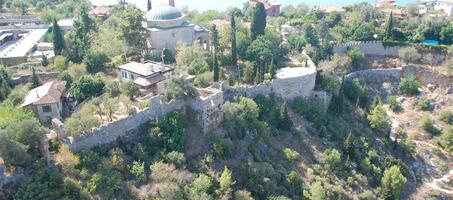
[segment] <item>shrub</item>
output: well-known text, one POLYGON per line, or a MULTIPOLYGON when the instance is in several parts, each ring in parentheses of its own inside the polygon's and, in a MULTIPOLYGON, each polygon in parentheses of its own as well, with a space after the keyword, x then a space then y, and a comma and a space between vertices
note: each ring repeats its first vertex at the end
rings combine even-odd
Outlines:
POLYGON ((416 106, 419 110, 427 111, 432 109, 431 107, 431 103, 429 99, 425 96, 421 97, 420 97, 417 99, 416 106))
POLYGON ((102 79, 99 75, 93 76, 88 75, 86 76, 82 76, 77 82, 73 83, 70 89, 70 93, 79 101, 83 101, 85 99, 90 96, 93 96, 102 92, 105 84, 104 83, 102 79))
POLYGON ((182 167, 185 163, 186 161, 186 157, 185 159, 184 153, 179 152, 175 151, 172 151, 165 155, 164 160, 168 163, 174 164, 174 165, 178 167, 182 167))
POLYGON ((409 76, 402 79, 401 80, 398 87, 398 91, 402 94, 411 95, 415 95, 419 93, 418 89, 421 85, 421 83, 414 77, 416 76, 409 76))
POLYGON ((406 177, 403 175, 399 167, 397 166, 392 166, 384 171, 384 174, 381 181, 381 195, 386 199, 399 199, 401 190, 405 185, 407 181, 406 177))
POLYGON ((442 121, 451 125, 453 125, 453 111, 444 111, 440 113, 439 119, 442 121))
POLYGON ((441 135, 435 138, 439 145, 447 151, 451 153, 453 153, 453 127, 449 127, 443 131, 441 135))
POLYGON ((366 102, 365 93, 365 92, 360 83, 358 79, 355 79, 351 80, 347 80, 345 81, 343 86, 343 90, 342 90, 345 96, 346 97, 351 101, 354 103, 357 103, 366 102))
POLYGON ((299 160, 300 154, 298 152, 289 148, 284 148, 282 151, 283 157, 287 160, 291 162, 293 162, 297 160, 298 158, 299 160))
POLYGON ((408 63, 412 62, 416 62, 420 60, 421 59, 421 55, 417 50, 415 47, 404 47, 399 50, 399 58, 408 64, 408 63))
POLYGON ((121 93, 125 95, 130 99, 132 100, 137 93, 138 92, 138 88, 133 81, 129 81, 127 82, 122 84, 121 87, 121 93))
POLYGON ((302 97, 296 97, 291 104, 292 109, 298 114, 303 116, 308 120, 312 122, 316 125, 318 126, 325 125, 326 121, 326 116, 324 112, 324 105, 321 101, 315 100, 312 101, 306 100, 302 97))
POLYGON ((425 114, 420 121, 420 127, 426 131, 432 134, 438 134, 439 132, 439 130, 435 126, 432 120, 432 119, 429 114, 425 114))
POLYGON ((365 56, 365 55, 361 50, 357 49, 353 49, 349 51, 348 50, 347 54, 351 59, 351 64, 353 68, 357 70, 360 69, 361 69, 361 64, 362 66, 365 56))
POLYGON ((209 64, 204 60, 205 59, 201 57, 199 58, 195 58, 190 64, 188 71, 189 74, 193 75, 197 75, 205 72, 209 70, 209 64))
POLYGON ((390 109, 394 110, 392 111, 397 111, 401 109, 401 107, 397 101, 397 100, 395 96, 389 96, 387 101, 389 105, 390 109))

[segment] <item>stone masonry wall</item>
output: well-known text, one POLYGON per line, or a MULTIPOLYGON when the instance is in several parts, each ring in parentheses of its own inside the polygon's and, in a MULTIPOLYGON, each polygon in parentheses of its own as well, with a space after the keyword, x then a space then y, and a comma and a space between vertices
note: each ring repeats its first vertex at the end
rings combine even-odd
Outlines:
POLYGON ((391 82, 396 81, 397 83, 400 79, 402 75, 403 69, 401 68, 393 68, 389 69, 372 69, 353 72, 345 76, 345 80, 351 80, 356 78, 360 80, 363 83, 379 84, 385 82, 391 82))
MULTIPOLYGON (((98 146, 115 142, 119 137, 127 137, 133 134, 136 129, 141 125, 147 122, 151 118, 157 118, 162 117, 171 112, 176 110, 180 110, 185 111, 185 105, 184 101, 177 100, 173 100, 169 102, 165 102, 165 97, 161 96, 155 96, 150 99, 150 107, 144 110, 133 115, 108 124, 103 125, 97 128, 93 129, 90 133, 86 133, 81 136, 69 137, 63 140, 69 145, 71 150, 76 152, 81 150, 88 149, 98 146)), ((64 133, 59 133, 59 138, 61 138, 60 135, 64 136, 64 133)))
POLYGON ((382 42, 380 41, 358 41, 354 42, 351 42, 343 44, 335 45, 333 49, 334 54, 338 54, 342 55, 344 54, 350 49, 356 48, 361 50, 362 51, 367 55, 380 56, 385 56, 396 57, 398 56, 398 52, 400 48, 399 46, 384 46, 382 42))
POLYGON ((204 134, 206 134, 215 129, 223 122, 223 117, 222 106, 224 103, 224 97, 223 92, 217 89, 211 88, 207 88, 199 91, 204 91, 208 93, 208 96, 199 96, 196 98, 189 100, 187 110, 193 113, 188 114, 193 120, 201 129, 204 134))
MULTIPOLYGON (((56 79, 59 73, 57 72, 46 72, 44 73, 37 73, 37 75, 41 82, 46 82, 53 79, 56 79)), ((30 80, 30 74, 24 74, 26 75, 22 75, 14 77, 12 79, 13 84, 16 85, 26 83, 30 80)))

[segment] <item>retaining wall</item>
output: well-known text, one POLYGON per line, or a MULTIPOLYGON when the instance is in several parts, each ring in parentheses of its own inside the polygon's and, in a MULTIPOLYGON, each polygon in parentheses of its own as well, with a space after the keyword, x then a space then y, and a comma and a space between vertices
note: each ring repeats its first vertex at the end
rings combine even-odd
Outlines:
MULTIPOLYGON (((57 72, 47 72, 43 73, 37 73, 38 79, 42 82, 46 82, 50 80, 56 79, 58 77, 59 73, 57 72)), ((31 75, 32 74, 27 74, 18 76, 12 78, 12 83, 15 85, 21 84, 29 82, 31 75)))

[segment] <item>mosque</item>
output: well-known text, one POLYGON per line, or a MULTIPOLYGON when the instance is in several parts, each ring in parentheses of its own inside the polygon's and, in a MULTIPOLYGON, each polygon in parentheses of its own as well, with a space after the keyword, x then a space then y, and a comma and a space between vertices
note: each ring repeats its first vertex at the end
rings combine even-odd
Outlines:
POLYGON ((183 42, 188 45, 196 43, 200 44, 203 48, 207 49, 209 40, 209 30, 204 27, 196 25, 187 20, 182 12, 178 9, 175 6, 174 0, 169 0, 169 5, 159 5, 151 8, 146 14, 146 27, 149 33, 148 45, 152 51, 159 52, 165 49, 175 52, 179 42, 183 42))

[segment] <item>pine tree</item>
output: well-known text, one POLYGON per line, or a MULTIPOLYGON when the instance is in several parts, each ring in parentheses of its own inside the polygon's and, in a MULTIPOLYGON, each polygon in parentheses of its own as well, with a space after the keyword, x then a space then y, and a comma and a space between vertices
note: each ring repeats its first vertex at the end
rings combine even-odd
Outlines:
POLYGON ((42 66, 47 67, 49 64, 49 60, 48 62, 47 55, 46 57, 43 53, 42 56, 41 62, 42 66))
POLYGON ((62 31, 57 22, 54 18, 52 32, 53 39, 54 51, 55 55, 62 55, 63 52, 65 47, 63 33, 62 35, 62 31))
POLYGON ((229 167, 225 166, 223 171, 220 177, 219 182, 220 186, 220 190, 225 194, 231 192, 231 188, 235 183, 232 178, 232 172, 227 168, 229 167))
POLYGON ((391 11, 387 25, 385 36, 385 39, 390 40, 388 39, 392 39, 392 33, 394 24, 393 23, 393 14, 391 11))
POLYGON ((31 88, 35 88, 40 86, 41 84, 39 79, 36 73, 35 68, 32 68, 32 75, 30 80, 32 84, 31 87, 31 88))
POLYGON ((217 53, 219 45, 219 42, 218 31, 215 24, 212 27, 212 39, 213 57, 213 62, 214 80, 216 82, 218 82, 220 77, 220 71, 218 62, 217 53))
POLYGON ((293 125, 293 122, 290 117, 288 113, 288 107, 286 103, 286 102, 282 104, 280 109, 279 118, 280 122, 279 123, 279 128, 282 130, 286 131, 290 131, 293 125))
POLYGON ((232 65, 235 66, 237 65, 237 47, 236 34, 236 30, 235 15, 233 11, 231 14, 231 47, 232 45, 231 49, 232 65))
POLYGON ((373 101, 373 105, 372 103, 371 109, 375 108, 376 106, 381 105, 381 101, 380 96, 375 96, 374 100, 373 101))
POLYGON ((148 0, 147 3, 147 11, 150 11, 152 9, 152 5, 151 0, 148 0))
POLYGON ((258 2, 253 10, 251 26, 251 30, 250 32, 252 40, 255 40, 258 36, 263 35, 264 35, 266 26, 266 16, 267 18, 266 12, 264 6, 264 4, 260 2, 258 2))

